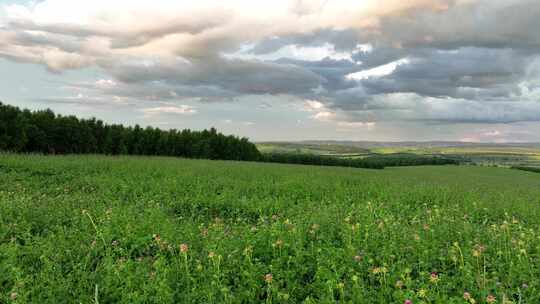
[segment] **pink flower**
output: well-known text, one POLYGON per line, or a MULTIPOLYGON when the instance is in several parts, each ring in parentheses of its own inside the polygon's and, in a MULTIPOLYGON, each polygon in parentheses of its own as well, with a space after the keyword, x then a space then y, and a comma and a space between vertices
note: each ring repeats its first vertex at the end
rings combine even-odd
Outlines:
POLYGON ((180 251, 183 253, 187 253, 187 252, 189 249, 188 245, 186 244, 181 244, 180 247, 180 251))
POLYGON ((496 301, 496 297, 492 295, 488 295, 486 299, 486 302, 489 303, 495 303, 496 301))
POLYGON ((404 304, 413 304, 412 300, 408 299, 404 301, 404 304))
POLYGON ((432 272, 430 275, 430 281, 433 283, 437 283, 439 280, 439 276, 437 272, 432 272))

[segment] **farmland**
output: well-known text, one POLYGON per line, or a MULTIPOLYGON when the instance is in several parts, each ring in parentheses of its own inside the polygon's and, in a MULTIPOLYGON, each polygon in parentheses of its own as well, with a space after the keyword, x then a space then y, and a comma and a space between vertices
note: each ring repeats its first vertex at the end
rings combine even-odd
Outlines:
POLYGON ((414 155, 421 156, 438 156, 457 160, 461 163, 484 166, 499 166, 506 167, 515 166, 540 167, 540 144, 536 143, 510 144, 480 143, 442 142, 379 142, 329 141, 302 141, 300 142, 262 142, 257 145, 260 151, 266 153, 297 153, 323 155, 344 158, 364 158, 369 157, 414 155))
POLYGON ((0 154, 0 303, 357 303, 478 303, 536 303, 540 302, 540 174, 501 168, 470 166, 407 167, 379 170, 182 159, 161 157, 48 156, 0 154))

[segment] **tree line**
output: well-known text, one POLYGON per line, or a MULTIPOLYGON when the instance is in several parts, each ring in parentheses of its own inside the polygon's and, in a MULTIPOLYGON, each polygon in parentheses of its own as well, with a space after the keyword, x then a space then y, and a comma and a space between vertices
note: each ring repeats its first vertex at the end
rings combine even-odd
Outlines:
POLYGON ((511 168, 513 169, 525 171, 537 173, 540 173, 540 167, 536 167, 518 166, 512 166, 511 168))
POLYGON ((311 154, 299 153, 268 153, 262 155, 262 160, 266 162, 283 163, 311 165, 334 166, 375 169, 383 169, 386 167, 409 166, 438 165, 458 165, 460 161, 439 156, 427 156, 401 153, 397 154, 381 155, 374 155, 361 158, 349 158, 311 154))
POLYGON ((74 116, 64 116, 56 114, 51 109, 36 111, 32 111, 0 103, 0 150, 14 152, 33 152, 49 154, 71 154, 150 155, 229 160, 260 160, 261 156, 256 146, 246 138, 241 138, 231 135, 227 136, 217 132, 215 128, 201 131, 183 130, 162 130, 158 128, 149 127, 143 128, 138 125, 126 127, 120 124, 108 124, 94 118, 88 119, 80 119, 74 116))

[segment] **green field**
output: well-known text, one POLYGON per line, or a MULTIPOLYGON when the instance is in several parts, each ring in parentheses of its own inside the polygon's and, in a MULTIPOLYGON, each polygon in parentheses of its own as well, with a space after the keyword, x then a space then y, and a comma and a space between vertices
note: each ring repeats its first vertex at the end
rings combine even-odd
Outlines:
POLYGON ((540 167, 540 144, 489 144, 452 142, 448 143, 432 142, 407 142, 399 143, 371 142, 362 142, 308 141, 306 142, 269 142, 257 144, 258 149, 264 153, 305 153, 347 158, 363 158, 371 156, 400 155, 405 154, 427 156, 439 156, 454 159, 467 164, 486 166, 499 166, 506 167, 517 166, 540 167))
POLYGON ((463 298, 468 295, 480 304, 495 296, 497 303, 540 303, 540 174, 509 169, 474 166, 450 166, 390 168, 379 170, 140 157, 0 155, 0 303, 364 303, 474 303, 463 298))

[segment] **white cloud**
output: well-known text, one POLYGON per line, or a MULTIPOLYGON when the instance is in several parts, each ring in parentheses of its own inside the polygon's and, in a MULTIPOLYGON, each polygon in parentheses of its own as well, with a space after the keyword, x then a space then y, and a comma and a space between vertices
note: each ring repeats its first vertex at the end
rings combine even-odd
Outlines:
POLYGON ((98 87, 113 87, 117 85, 116 81, 115 81, 111 79, 100 79, 94 83, 98 87))
MULTIPOLYGON (((65 59, 59 53, 42 61, 54 69, 77 68, 84 64, 89 65, 103 58, 116 58, 120 56, 172 56, 197 57, 209 54, 231 53, 238 50, 240 46, 275 36, 312 32, 318 29, 332 28, 337 29, 357 28, 364 26, 365 20, 372 20, 384 15, 396 13, 414 7, 433 7, 437 0, 421 0, 409 1, 405 4, 392 0, 381 6, 377 0, 360 1, 352 0, 323 1, 319 0, 283 0, 267 1, 233 0, 224 1, 212 0, 188 1, 164 0, 155 1, 139 0, 102 0, 84 1, 62 0, 45 0, 33 5, 0 5, 0 11, 5 11, 6 19, 12 23, 6 30, 38 31, 47 37, 60 34, 68 37, 84 37, 79 42, 78 56, 87 57, 74 62, 74 58, 65 59)), ((350 53, 335 50, 333 44, 327 43, 320 46, 288 46, 274 55, 300 59, 317 60, 327 57, 335 59, 350 59, 350 53)), ((38 55, 48 53, 59 45, 20 45, 21 49, 9 48, 8 52, 17 52, 20 57, 35 62, 27 53, 38 55)))
POLYGON ((409 59, 405 58, 387 64, 370 69, 364 70, 346 75, 346 78, 352 80, 362 80, 367 79, 371 77, 380 77, 389 75, 393 73, 399 65, 409 64, 409 59))
POLYGON ((139 110, 141 111, 146 115, 144 116, 149 116, 163 114, 174 114, 189 115, 196 114, 197 110, 193 107, 188 105, 184 105, 174 106, 170 105, 172 106, 166 106, 156 107, 146 108, 139 110))
POLYGON ((306 100, 303 105, 303 108, 307 111, 309 112, 316 111, 323 109, 325 107, 324 104, 318 101, 314 100, 306 100))
POLYGON ((321 111, 323 112, 319 112, 312 116, 313 119, 320 121, 327 121, 331 120, 336 117, 336 113, 328 111, 321 111))
POLYGON ((493 130, 491 131, 487 131, 482 133, 483 136, 490 137, 498 137, 504 134, 498 130, 493 130))
POLYGON ((339 122, 336 124, 340 127, 353 129, 362 128, 366 128, 369 130, 373 129, 376 125, 376 123, 374 122, 339 122))
POLYGON ((224 54, 225 57, 230 58, 234 58, 250 60, 275 60, 284 58, 297 60, 312 61, 319 61, 325 59, 353 61, 351 56, 354 52, 337 51, 334 45, 327 42, 320 46, 302 46, 291 44, 285 46, 274 52, 265 54, 254 54, 250 52, 251 49, 249 45, 243 47, 237 52, 228 54, 224 54))

